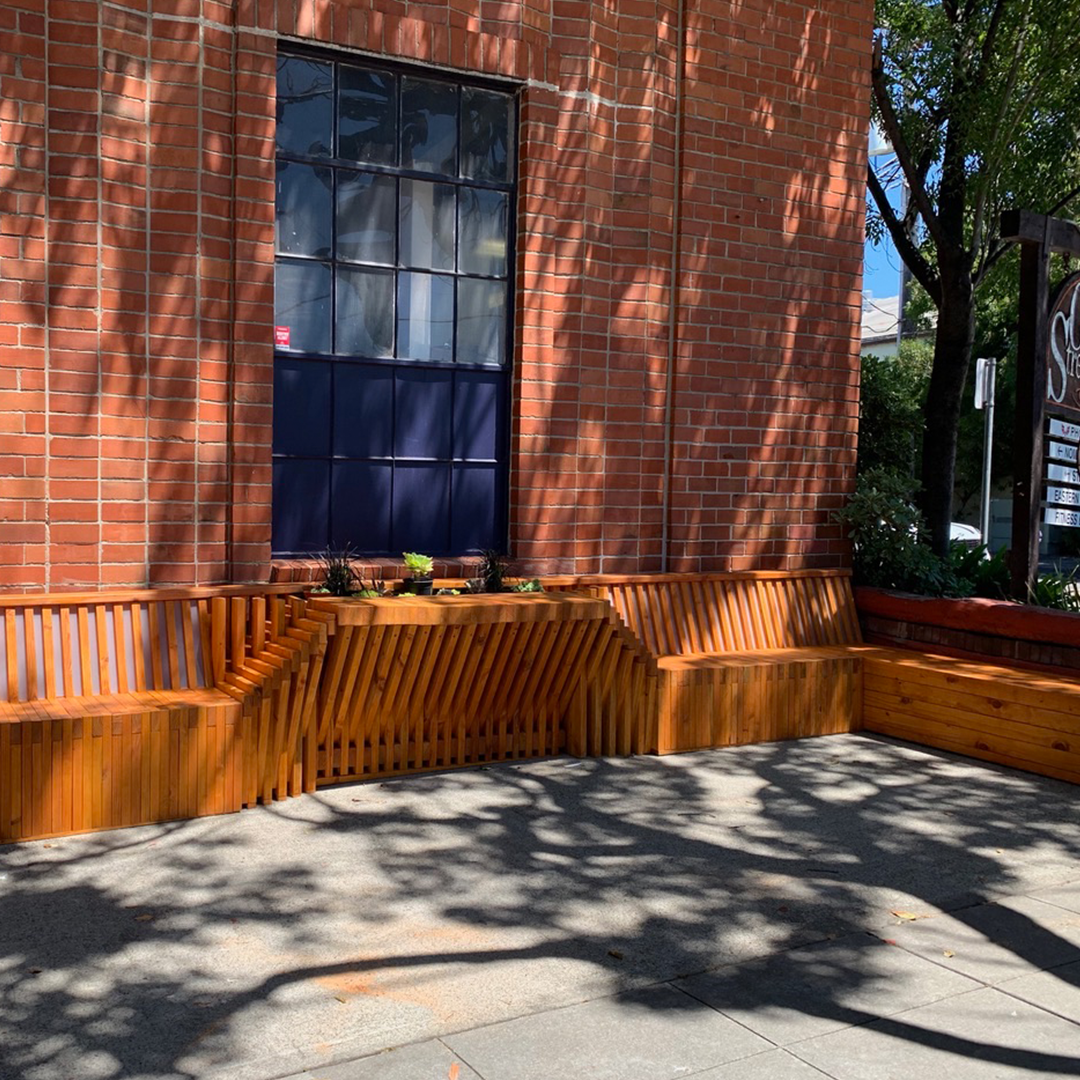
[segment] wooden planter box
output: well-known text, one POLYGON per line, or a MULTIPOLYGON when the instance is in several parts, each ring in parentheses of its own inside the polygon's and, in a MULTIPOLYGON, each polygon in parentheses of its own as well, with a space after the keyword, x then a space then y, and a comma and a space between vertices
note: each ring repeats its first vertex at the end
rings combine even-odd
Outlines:
POLYGON ((646 752, 654 747, 655 667, 645 650, 619 625, 607 603, 585 596, 546 593, 350 599, 311 595, 310 608, 333 616, 335 625, 321 676, 315 722, 315 759, 319 784, 572 752, 578 754, 646 752))

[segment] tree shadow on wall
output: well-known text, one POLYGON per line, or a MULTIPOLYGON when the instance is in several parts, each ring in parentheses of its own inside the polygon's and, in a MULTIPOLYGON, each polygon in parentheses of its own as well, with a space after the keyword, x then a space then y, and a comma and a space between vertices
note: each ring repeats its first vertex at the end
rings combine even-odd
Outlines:
MULTIPOLYGON (((518 402, 519 423, 529 424, 530 467, 558 481, 515 489, 513 537, 528 558, 532 538, 551 540, 543 526, 553 521, 574 535, 577 558, 603 572, 658 570, 666 485, 671 570, 836 566, 846 550, 831 513, 842 505, 853 481, 858 383, 858 269, 861 264, 869 66, 852 65, 850 93, 866 99, 865 118, 835 126, 838 49, 851 48, 850 33, 818 7, 795 16, 790 5, 734 3, 723 10, 688 10, 683 32, 685 83, 681 104, 674 93, 679 21, 676 10, 658 10, 655 39, 643 45, 632 13, 611 15, 613 36, 628 35, 611 87, 600 64, 581 83, 596 99, 559 113, 560 185, 580 187, 580 221, 527 265, 527 282, 558 296, 564 314, 550 325, 525 294, 518 299, 528 343, 549 345, 569 358, 573 376, 524 373, 545 380, 518 402), (759 42, 775 26, 795 48, 789 65, 765 65, 759 42), (613 117, 637 123, 649 108, 650 138, 631 139, 613 117), (668 316, 673 295, 679 312, 672 339, 668 316), (668 446, 666 429, 669 414, 679 433, 668 446), (677 206, 672 178, 682 168, 677 206)), ((525 177, 527 193, 539 223, 567 208, 525 177)))

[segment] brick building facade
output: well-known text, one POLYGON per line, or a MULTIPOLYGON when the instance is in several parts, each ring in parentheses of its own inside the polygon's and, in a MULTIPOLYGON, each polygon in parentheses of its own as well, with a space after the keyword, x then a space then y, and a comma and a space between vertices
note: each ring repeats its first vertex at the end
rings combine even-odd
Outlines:
POLYGON ((275 147, 277 51, 320 45, 328 62, 415 65, 415 75, 477 76, 515 101, 516 211, 507 436, 505 509, 511 553, 537 573, 841 565, 845 550, 830 516, 850 489, 854 471, 871 0, 619 0, 237 0, 5 0, 0 7, 0 587, 9 589, 265 580, 271 570, 275 336, 275 147))

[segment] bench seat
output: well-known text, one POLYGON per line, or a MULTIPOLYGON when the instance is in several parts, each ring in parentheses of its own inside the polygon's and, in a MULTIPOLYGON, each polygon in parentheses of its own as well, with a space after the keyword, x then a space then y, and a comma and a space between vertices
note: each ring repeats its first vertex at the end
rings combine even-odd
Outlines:
POLYGON ((863 729, 1080 784, 1080 678, 1054 672, 1025 669, 901 648, 865 646, 855 650, 863 665, 863 729))
POLYGON ((221 707, 235 711, 239 715, 242 703, 232 694, 214 689, 201 688, 188 690, 148 690, 131 693, 13 702, 0 702, 0 723, 9 722, 129 715, 174 710, 221 707))
POLYGON ((722 653, 701 653, 660 657, 657 661, 660 677, 659 753, 663 753, 849 732, 859 725, 862 660, 850 645, 722 653))

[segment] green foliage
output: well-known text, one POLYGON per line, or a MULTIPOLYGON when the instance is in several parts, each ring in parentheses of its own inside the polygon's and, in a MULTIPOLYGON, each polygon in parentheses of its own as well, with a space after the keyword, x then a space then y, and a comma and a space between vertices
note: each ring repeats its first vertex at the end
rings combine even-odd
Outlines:
POLYGON ((510 591, 521 593, 536 593, 545 591, 542 585, 538 578, 534 578, 526 581, 519 581, 511 587, 510 591))
MULTIPOLYGON (((873 207, 868 231, 873 237, 889 234, 939 317, 935 329, 934 394, 926 396, 921 501, 928 511, 936 549, 944 553, 954 484, 963 501, 979 489, 981 417, 970 409, 969 362, 973 354, 1008 357, 1012 326, 1016 276, 1004 264, 1015 257, 999 234, 1000 213, 1010 207, 1071 218, 1080 192, 1080 147, 1075 120, 1080 110, 1080 0, 876 0, 876 57, 872 72, 873 116, 895 151, 874 161, 869 176, 873 207), (887 196, 903 177, 911 193, 904 213, 897 212, 887 196), (973 310, 980 312, 973 350, 964 331, 973 310), (996 281, 1009 282, 998 298, 996 281)), ((1014 369, 1007 364, 999 372, 1003 421, 1007 415, 1014 369)), ((995 473, 1008 473, 1008 453, 995 455, 995 473)), ((1008 433, 1003 431, 996 448, 1007 446, 1008 433)))
POLYGON ((355 590, 358 578, 352 563, 356 555, 351 546, 338 549, 327 548, 318 557, 322 573, 322 583, 320 588, 313 591, 324 592, 334 596, 351 596, 355 590))
POLYGON ((922 411, 929 383, 931 360, 930 345, 924 341, 904 341, 898 356, 885 358, 867 355, 862 358, 858 458, 859 472, 887 468, 906 477, 916 477, 924 422, 922 411))
POLYGON ((1059 565, 1053 572, 1041 575, 1037 578, 1034 588, 1029 592, 1029 603, 1042 607, 1055 609, 1080 614, 1080 583, 1077 579, 1078 568, 1065 572, 1059 565))
POLYGON ((414 577, 425 578, 432 576, 434 565, 433 557, 417 553, 405 552, 402 557, 406 567, 414 577))
POLYGON ((991 557, 986 546, 971 547, 954 542, 950 549, 951 570, 958 583, 958 588, 963 594, 999 600, 1009 599, 1011 583, 1007 549, 1002 548, 991 557))
POLYGON ((938 559, 922 540, 925 530, 922 517, 913 502, 913 482, 886 468, 879 467, 859 473, 855 493, 846 507, 835 515, 853 544, 855 578, 859 584, 936 595, 956 594, 957 590, 952 570, 947 560, 938 559))
MULTIPOLYGON (((1046 212, 1075 186, 1080 172, 1080 143, 1076 140, 1075 117, 1080 107, 1080 2, 1076 0, 971 0, 962 4, 943 0, 876 0, 875 23, 882 50, 882 78, 913 170, 909 179, 926 194, 935 218, 950 211, 943 203, 959 193, 966 209, 963 244, 976 254, 996 245, 997 213, 1011 205, 1046 212)), ((874 99, 875 120, 882 121, 880 102, 874 99)))

